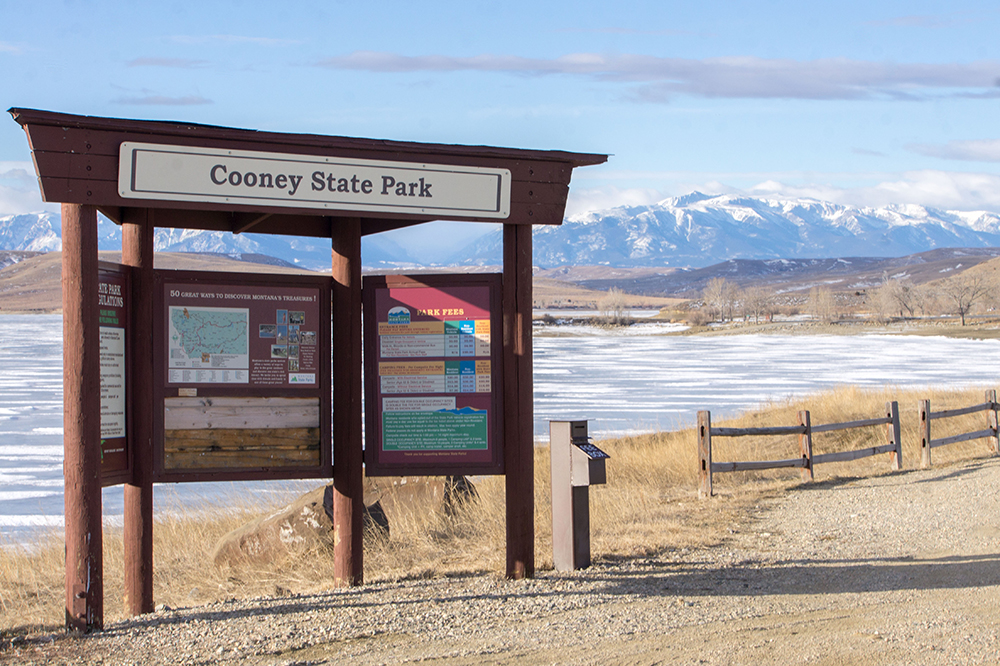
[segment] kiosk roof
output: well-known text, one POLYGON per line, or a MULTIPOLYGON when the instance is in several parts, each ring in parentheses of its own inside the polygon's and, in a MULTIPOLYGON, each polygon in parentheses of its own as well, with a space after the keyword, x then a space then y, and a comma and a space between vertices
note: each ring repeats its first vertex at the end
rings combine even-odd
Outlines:
MULTIPOLYGON (((12 107, 9 111, 27 134, 44 201, 93 205, 113 221, 121 222, 123 207, 155 209, 155 223, 158 227, 330 237, 337 218, 361 217, 363 235, 440 219, 523 224, 561 224, 573 168, 604 163, 608 155, 493 147, 421 143, 335 136, 269 132, 186 123, 83 116, 12 107), (119 168, 124 142, 133 145, 158 144, 194 154, 215 151, 244 151, 246 155, 296 157, 307 163, 334 158, 352 164, 389 164, 416 169, 454 167, 456 171, 505 170, 509 173, 509 207, 502 212, 488 215, 458 209, 453 214, 444 209, 359 206, 335 209, 306 202, 291 206, 272 201, 264 205, 240 197, 193 200, 165 199, 158 196, 123 198, 119 185, 119 168)), ((368 189, 385 194, 391 186, 388 180, 371 184, 368 189)), ((410 186, 410 197, 420 190, 410 186)))

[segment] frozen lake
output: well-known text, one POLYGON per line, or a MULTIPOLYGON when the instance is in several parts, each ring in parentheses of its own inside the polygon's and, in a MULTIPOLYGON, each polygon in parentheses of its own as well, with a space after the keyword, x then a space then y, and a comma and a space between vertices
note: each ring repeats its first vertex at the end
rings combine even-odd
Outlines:
POLYGON ((718 418, 749 409, 769 400, 799 396, 842 385, 869 387, 996 387, 1000 377, 1000 340, 967 340, 939 337, 874 335, 854 336, 806 336, 750 335, 716 337, 669 337, 608 334, 534 339, 535 435, 547 436, 547 419, 589 419, 591 433, 600 436, 693 426, 697 410, 708 409, 718 418))
MULTIPOLYGON (((710 409, 717 418, 751 408, 767 400, 805 394, 840 385, 917 387, 996 387, 1000 376, 1000 342, 912 336, 792 336, 664 337, 656 324, 642 324, 618 335, 594 328, 563 337, 538 337, 534 339, 535 438, 547 438, 547 420, 589 419, 591 435, 599 436, 692 426, 698 409, 710 409)), ((61 316, 7 315, 0 320, 0 532, 14 540, 39 527, 62 525, 62 379, 61 316)), ((251 487, 255 495, 290 496, 317 485, 317 481, 157 485, 155 492, 156 511, 223 503, 229 494, 251 487)), ((122 509, 121 487, 104 490, 105 514, 111 521, 120 520, 122 509)))

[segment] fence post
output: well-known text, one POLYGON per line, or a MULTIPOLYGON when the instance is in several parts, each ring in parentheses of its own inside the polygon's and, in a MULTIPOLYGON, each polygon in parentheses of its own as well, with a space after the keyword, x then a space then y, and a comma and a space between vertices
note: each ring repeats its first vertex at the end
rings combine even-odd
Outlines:
POLYGON ((987 427, 993 431, 993 435, 989 438, 990 440, 991 451, 995 454, 1000 454, 1000 430, 998 430, 998 415, 997 411, 998 407, 996 400, 996 389, 986 390, 986 400, 990 405, 987 410, 987 427))
POLYGON ((713 492, 712 485, 712 478, 711 429, 710 411, 699 411, 697 416, 699 469, 700 484, 699 489, 699 496, 703 498, 712 496, 713 492))
POLYGON ((890 453, 890 462, 893 470, 902 470, 902 457, 901 434, 900 422, 898 405, 897 401, 886 402, 887 418, 891 419, 887 426, 887 433, 888 443, 895 446, 895 450, 890 453))
POLYGON ((924 400, 919 402, 919 417, 921 433, 921 468, 927 468, 931 466, 931 435, 930 400, 924 400))
POLYGON ((800 425, 805 427, 805 431, 799 435, 800 448, 802 456, 805 461, 805 467, 802 468, 801 475, 803 481, 814 481, 811 422, 810 412, 807 410, 798 411, 798 421, 800 425))

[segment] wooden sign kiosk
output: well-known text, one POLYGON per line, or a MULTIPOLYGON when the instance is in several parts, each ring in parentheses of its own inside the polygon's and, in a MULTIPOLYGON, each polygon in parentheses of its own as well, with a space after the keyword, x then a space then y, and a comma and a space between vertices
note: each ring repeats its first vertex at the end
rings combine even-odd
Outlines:
POLYGON ((9 110, 27 134, 44 201, 62 203, 66 548, 66 619, 70 629, 91 630, 103 627, 103 582, 101 486, 101 418, 97 211, 122 226, 122 262, 131 268, 128 466, 110 482, 125 482, 124 548, 126 610, 134 615, 152 611, 152 486, 157 480, 152 445, 157 408, 152 397, 155 358, 163 351, 153 348, 153 235, 155 227, 263 233, 331 238, 332 250, 332 472, 334 488, 335 584, 344 586, 362 583, 362 513, 363 505, 361 236, 436 220, 463 220, 504 224, 502 297, 503 453, 507 503, 507 576, 532 577, 534 568, 531 316, 532 224, 561 224, 573 168, 606 162, 606 155, 415 143, 312 135, 274 133, 191 124, 88 117, 25 109, 9 110))

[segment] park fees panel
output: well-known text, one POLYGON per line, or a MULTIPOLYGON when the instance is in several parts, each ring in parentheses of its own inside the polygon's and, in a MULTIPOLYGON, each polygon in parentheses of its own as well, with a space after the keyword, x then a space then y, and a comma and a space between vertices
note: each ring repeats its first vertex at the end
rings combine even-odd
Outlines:
POLYGON ((325 475, 329 471, 330 359, 330 277, 157 271, 156 342, 160 357, 155 360, 161 406, 157 472, 171 480, 278 478, 300 478, 325 475))
POLYGON ((376 276, 364 278, 366 410, 366 464, 368 475, 453 474, 502 474, 500 398, 501 350, 500 275, 376 276))

